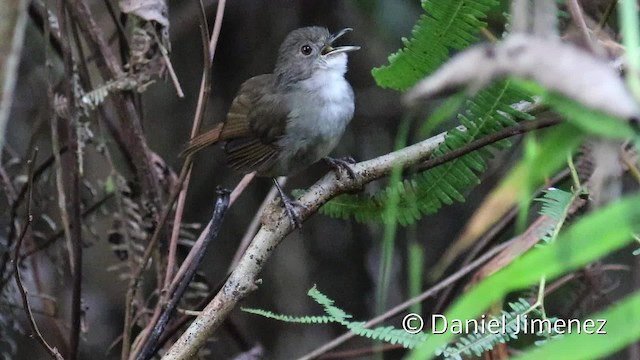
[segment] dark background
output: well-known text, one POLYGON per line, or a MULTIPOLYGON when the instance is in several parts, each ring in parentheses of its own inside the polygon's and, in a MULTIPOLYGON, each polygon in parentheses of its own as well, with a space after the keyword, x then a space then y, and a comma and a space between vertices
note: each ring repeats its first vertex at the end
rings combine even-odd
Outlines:
MULTIPOLYGON (((410 37, 411 29, 423 12, 417 0, 355 0, 351 1, 299 0, 228 0, 212 71, 212 88, 205 118, 205 128, 223 120, 230 103, 243 80, 272 71, 279 45, 289 31, 303 26, 320 25, 335 31, 347 27, 355 28, 341 43, 362 46, 360 51, 351 53, 347 78, 353 86, 356 98, 356 113, 334 156, 351 156, 360 162, 392 151, 398 125, 405 112, 400 103, 400 92, 378 88, 371 74, 371 68, 387 64, 387 57, 402 46, 401 37, 410 37)), ((365 320, 375 316, 375 297, 383 227, 377 224, 365 225, 316 214, 281 244, 262 272, 262 285, 240 304, 246 307, 257 307, 291 315, 321 315, 321 308, 305 295, 314 284, 357 320, 365 320)), ((176 172, 183 162, 178 156, 189 135, 196 105, 203 65, 197 1, 170 1, 170 11, 172 51, 171 60, 186 96, 178 99, 170 82, 157 82, 143 96, 144 126, 150 148, 162 157, 176 172)), ((84 258, 83 292, 87 309, 86 330, 82 346, 83 358, 119 358, 124 296, 128 283, 108 268, 118 262, 106 239, 107 224, 98 224, 96 234, 88 240, 84 258)), ((394 259, 394 271, 389 292, 389 307, 407 299, 406 268, 406 243, 413 238, 423 245, 425 272, 435 263, 463 227, 475 204, 482 198, 517 149, 496 156, 481 185, 468 193, 467 202, 446 207, 436 215, 426 217, 415 226, 398 229, 394 259)), ((229 316, 246 345, 226 329, 219 330, 210 343, 211 359, 229 359, 249 346, 261 343, 270 359, 290 359, 302 355, 343 333, 343 328, 330 325, 295 325, 265 319, 236 310, 229 316)), ((13 113, 7 134, 9 145, 19 153, 26 151, 32 131, 40 126, 45 134, 38 141, 45 157, 48 147, 48 113, 42 35, 30 23, 13 113)), ((207 257, 201 268, 212 288, 223 280, 239 242, 271 185, 268 179, 256 179, 228 212, 221 234, 208 249, 207 257)), ((184 221, 206 223, 212 210, 216 185, 233 188, 242 176, 225 169, 221 149, 211 148, 196 156, 184 221)), ((288 180, 287 191, 310 186, 329 169, 321 162, 288 180)), ((61 299, 61 319, 69 318, 65 312, 69 285, 55 280, 55 266, 50 266, 52 275, 48 280, 51 294, 61 299)), ((89 151, 86 158, 87 176, 98 181, 108 176, 108 169, 102 168, 96 154, 89 151)), ((94 1, 92 6, 108 34, 113 30, 102 1, 94 1)), ((490 29, 498 36, 503 29, 502 16, 505 6, 490 19, 490 29)), ((42 351, 31 355, 26 349, 36 343, 26 338, 21 344, 20 359, 42 358, 42 351)), ((210 28, 213 23, 216 3, 205 1, 210 28)), ((43 334, 52 335, 56 330, 40 317, 35 318, 43 323, 43 334)), ((372 192, 384 186, 386 181, 377 181, 367 186, 366 191, 372 192)), ((351 340, 349 348, 370 346, 369 341, 351 340)), ((389 323, 398 326, 400 322, 398 317, 389 323)), ((424 116, 413 122, 417 128, 424 116)), ((391 352, 390 357, 398 356, 402 352, 391 352)), ((419 141, 413 134, 409 142, 419 141)))

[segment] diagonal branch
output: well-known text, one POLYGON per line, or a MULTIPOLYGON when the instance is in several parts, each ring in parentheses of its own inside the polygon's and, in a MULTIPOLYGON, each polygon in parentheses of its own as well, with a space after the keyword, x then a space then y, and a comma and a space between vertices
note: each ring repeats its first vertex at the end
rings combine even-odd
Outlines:
MULTIPOLYGON (((260 271, 277 246, 294 229, 282 208, 272 203, 264 212, 262 218, 263 225, 251 243, 236 267, 230 275, 220 291, 169 350, 163 359, 167 360, 188 359, 195 355, 198 349, 203 346, 206 340, 222 323, 237 303, 256 287, 256 282, 260 271)), ((440 134, 431 138, 410 146, 370 160, 354 164, 352 168, 356 176, 352 179, 347 177, 337 178, 334 172, 329 173, 322 178, 298 199, 305 209, 300 212, 300 219, 305 220, 315 213, 325 203, 340 194, 361 189, 365 184, 389 175, 395 167, 407 168, 422 163, 427 160, 432 153, 445 139, 445 134, 440 134)), ((526 130, 532 130, 539 121, 532 121, 517 125, 513 128, 519 128, 527 124, 526 130)), ((510 133, 503 136, 507 137, 515 134, 510 133)))
MULTIPOLYGON (((142 182, 145 194, 156 207, 160 210, 161 198, 160 183, 152 162, 149 149, 142 128, 139 116, 130 97, 115 93, 110 96, 115 104, 114 108, 120 118, 120 127, 109 129, 118 131, 118 138, 122 139, 135 166, 138 179, 142 182)), ((97 67, 102 77, 106 81, 120 78, 124 75, 115 55, 107 43, 88 6, 84 0, 70 0, 68 4, 68 9, 73 20, 79 27, 92 53, 98 54, 95 58, 97 67)))
MULTIPOLYGON (((174 276, 178 239, 192 166, 192 157, 188 156, 184 161, 176 187, 172 193, 168 203, 161 214, 159 222, 145 250, 141 264, 132 280, 127 293, 125 309, 125 325, 123 338, 122 359, 129 358, 130 348, 130 339, 132 311, 132 303, 139 281, 159 237, 160 232, 164 226, 172 210, 174 201, 177 201, 169 246, 166 270, 163 284, 157 284, 162 290, 162 297, 156 306, 151 320, 147 325, 147 329, 138 340, 141 347, 145 347, 151 333, 150 329, 154 329, 159 318, 162 307, 164 307, 173 291, 169 289, 173 279, 181 280, 178 276, 174 276)), ((199 1, 200 13, 200 24, 203 47, 203 71, 198 100, 191 131, 191 137, 195 136, 199 130, 202 122, 211 85, 211 65, 219 37, 226 1, 219 1, 213 34, 209 38, 208 26, 206 15, 202 1, 199 1)), ((133 353, 137 354, 137 349, 133 349, 133 353)))

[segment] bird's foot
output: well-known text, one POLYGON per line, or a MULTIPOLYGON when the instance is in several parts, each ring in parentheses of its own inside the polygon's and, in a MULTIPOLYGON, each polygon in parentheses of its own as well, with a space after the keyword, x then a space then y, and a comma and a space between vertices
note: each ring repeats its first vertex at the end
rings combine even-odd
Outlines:
POLYGON ((286 212, 293 226, 297 229, 301 229, 302 227, 301 215, 300 211, 309 209, 304 205, 298 201, 292 200, 285 196, 286 197, 281 197, 282 202, 286 212))
POLYGON ((287 196, 286 196, 278 183, 276 179, 273 179, 275 185, 278 191, 284 208, 294 228, 298 229, 302 229, 302 224, 300 212, 302 210, 308 210, 308 207, 296 200, 292 200, 287 196))
POLYGON ((338 158, 334 158, 328 157, 324 157, 325 162, 336 172, 338 178, 342 178, 343 171, 347 173, 348 176, 352 179, 356 179, 356 174, 351 166, 357 162, 351 157, 338 158))

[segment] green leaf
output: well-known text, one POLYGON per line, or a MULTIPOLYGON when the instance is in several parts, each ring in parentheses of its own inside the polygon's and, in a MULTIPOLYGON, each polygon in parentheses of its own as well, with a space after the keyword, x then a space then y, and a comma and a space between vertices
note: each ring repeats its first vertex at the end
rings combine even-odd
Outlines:
POLYGON ((521 80, 513 80, 514 86, 518 87, 523 90, 540 97, 543 103, 547 104, 567 120, 583 130, 594 135, 618 139, 627 139, 637 137, 636 133, 627 120, 618 118, 590 108, 570 99, 549 91, 537 84, 532 82, 521 80))
MULTIPOLYGON (((382 217, 384 207, 394 196, 398 196, 398 207, 394 214, 399 224, 404 225, 412 224, 424 215, 436 213, 444 204, 451 204, 455 201, 463 202, 465 199, 464 192, 481 182, 479 176, 487 167, 486 161, 494 156, 490 150, 498 151, 510 145, 509 141, 499 141, 424 172, 414 175, 410 179, 395 183, 374 195, 359 194, 355 195, 342 195, 324 205, 320 211, 324 214, 345 219, 351 217, 360 222, 383 222, 395 220, 382 217)), ((455 128, 448 132, 444 143, 435 150, 431 158, 439 157, 502 129, 516 124, 515 118, 530 119, 529 115, 514 109, 511 105, 527 98, 525 94, 514 88, 507 82, 502 82, 481 91, 472 99, 467 101, 465 112, 459 115, 460 123, 465 126, 465 130, 455 128)))
POLYGON ((412 31, 413 37, 409 40, 403 39, 405 47, 389 57, 389 65, 373 69, 372 73, 379 86, 403 90, 413 85, 420 79, 434 71, 449 58, 450 50, 462 50, 477 40, 475 33, 487 24, 480 19, 486 18, 488 12, 500 3, 498 0, 451 0, 447 1, 429 0, 422 0, 422 6, 426 14, 422 16, 412 31))
MULTIPOLYGON (((545 247, 535 249, 527 253, 505 268, 484 280, 456 302, 446 314, 447 319, 470 319, 474 318, 496 301, 511 292, 537 283, 542 276, 551 279, 592 262, 629 243, 632 239, 632 233, 637 232, 640 222, 640 196, 636 195, 617 202, 587 216, 571 227, 555 242, 545 247)), ((432 336, 411 354, 409 359, 424 359, 432 357, 436 350, 448 342, 455 335, 448 332, 437 336, 432 336)))
POLYGON ((357 335, 369 338, 375 340, 381 340, 393 344, 399 344, 406 348, 413 348, 426 340, 426 334, 422 333, 410 333, 402 329, 397 329, 391 326, 383 327, 378 327, 373 329, 365 328, 365 322, 360 322, 348 321, 353 317, 341 309, 333 305, 334 301, 319 291, 315 285, 308 291, 308 295, 314 299, 318 304, 322 305, 327 316, 293 316, 276 314, 266 310, 256 309, 241 309, 244 311, 280 321, 299 323, 325 323, 336 322, 342 325, 357 335))
POLYGON ((307 324, 316 323, 326 323, 335 322, 334 318, 327 316, 296 316, 280 314, 273 313, 273 312, 261 309, 247 308, 241 308, 241 310, 248 313, 257 315, 262 316, 268 318, 291 323, 303 323, 307 324))
POLYGON ((602 312, 588 316, 583 320, 590 319, 594 320, 596 326, 591 330, 596 331, 599 326, 598 319, 607 319, 603 330, 608 334, 588 334, 583 331, 581 333, 573 332, 559 339, 548 342, 542 347, 534 349, 514 359, 521 360, 527 360, 561 358, 580 360, 581 359, 600 359, 619 350, 636 341, 640 338, 640 292, 636 292, 610 308, 602 312))

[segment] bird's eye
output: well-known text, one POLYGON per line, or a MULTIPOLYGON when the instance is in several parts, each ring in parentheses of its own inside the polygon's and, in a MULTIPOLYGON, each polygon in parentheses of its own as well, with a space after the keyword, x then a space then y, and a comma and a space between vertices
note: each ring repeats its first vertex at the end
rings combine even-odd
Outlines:
POLYGON ((300 50, 300 51, 303 55, 307 56, 311 54, 313 50, 311 46, 307 45, 303 45, 300 50))

